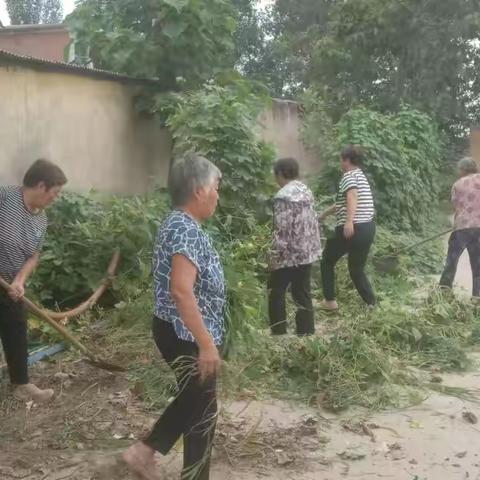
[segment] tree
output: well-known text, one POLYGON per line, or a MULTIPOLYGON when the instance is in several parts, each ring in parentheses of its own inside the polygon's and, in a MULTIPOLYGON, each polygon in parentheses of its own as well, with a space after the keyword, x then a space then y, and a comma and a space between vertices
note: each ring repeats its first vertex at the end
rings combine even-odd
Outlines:
POLYGON ((33 24, 37 24, 41 22, 42 7, 43 3, 42 0, 6 0, 7 11, 12 25, 33 24))
POLYGON ((15 25, 40 24, 38 23, 52 24, 61 23, 63 18, 63 8, 60 0, 6 0, 7 11, 9 15, 11 24, 15 25))
POLYGON ((295 97, 307 87, 306 72, 309 66, 313 39, 324 33, 332 0, 298 0, 294 2, 286 0, 278 0, 271 6, 256 12, 258 24, 263 35, 261 46, 244 66, 243 71, 247 76, 263 82, 268 86, 272 95, 283 97, 295 97))
POLYGON ((49 24, 57 24, 62 22, 63 18, 63 8, 60 0, 44 0, 42 10, 42 23, 49 24))
POLYGON ((329 98, 344 109, 353 104, 364 103, 375 106, 384 111, 398 111, 404 102, 431 114, 445 128, 454 129, 468 121, 472 89, 479 91, 478 63, 479 59, 478 41, 480 37, 480 0, 444 0, 440 2, 432 0, 348 0, 336 4, 331 11, 326 35, 317 39, 306 80, 326 87, 329 98))
POLYGON ((92 61, 96 67, 140 77, 157 78, 165 89, 177 90, 197 86, 232 64, 234 51, 233 35, 235 30, 235 11, 229 0, 207 0, 200 2, 193 0, 81 0, 73 14, 68 17, 67 21, 75 37, 77 46, 86 58, 85 62, 92 61))
POLYGON ((480 17, 480 0, 323 0, 276 0, 273 10, 274 42, 284 44, 284 65, 293 60, 296 68, 291 70, 290 79, 299 91, 311 86, 322 92, 332 115, 337 119, 352 106, 364 104, 385 112, 398 111, 404 102, 428 113, 447 130, 455 135, 465 127, 476 114, 476 106, 480 93, 479 61, 480 17))
POLYGON ((277 35, 277 26, 273 9, 267 8, 262 10, 252 7, 247 16, 240 16, 236 39, 236 46, 239 53, 237 66, 243 74, 249 78, 260 82, 266 85, 272 96, 280 97, 293 95, 296 91, 298 86, 297 77, 294 72, 302 67, 298 63, 303 61, 290 55, 289 46, 283 37, 277 35))

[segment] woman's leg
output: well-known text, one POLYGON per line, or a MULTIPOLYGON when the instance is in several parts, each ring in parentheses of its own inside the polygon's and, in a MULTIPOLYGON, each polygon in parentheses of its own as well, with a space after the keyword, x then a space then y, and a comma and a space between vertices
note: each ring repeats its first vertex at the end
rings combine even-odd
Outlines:
POLYGON ((300 336, 313 334, 315 331, 313 306, 311 294, 311 273, 312 265, 303 265, 293 269, 292 290, 293 299, 297 307, 296 320, 296 333, 300 336))
POLYGON ((282 268, 271 272, 268 283, 269 311, 269 321, 272 335, 283 335, 287 333, 286 306, 286 291, 292 279, 292 268, 282 268))
POLYGON ((473 282, 472 291, 472 297, 480 297, 480 229, 476 228, 472 229, 470 241, 467 248, 469 255, 470 263, 472 271, 472 278, 473 282))
POLYGON ((350 275, 355 287, 363 300, 368 305, 375 305, 376 299, 370 282, 365 272, 365 267, 371 247, 373 243, 375 235, 375 223, 371 223, 359 224, 355 225, 355 236, 350 240, 348 250, 348 266, 350 275))
POLYGON ((178 340, 171 324, 155 319, 154 326, 154 338, 163 356, 175 373, 179 390, 177 396, 169 405, 148 436, 143 442, 149 447, 165 455, 169 453, 182 434, 184 439, 184 470, 181 478, 192 480, 201 480, 208 479, 210 457, 216 423, 217 412, 216 391, 216 378, 214 377, 202 382, 198 375, 197 364, 198 350, 195 343, 178 340))
POLYGON ((327 240, 324 252, 323 253, 321 263, 321 267, 322 285, 324 297, 327 302, 331 302, 335 301, 335 266, 339 259, 347 253, 345 238, 344 240, 342 228, 337 228, 334 238, 327 240))
POLYGON ((465 236, 465 230, 457 230, 452 233, 450 237, 446 262, 440 281, 440 286, 450 288, 452 288, 456 273, 459 260, 466 247, 465 236))
POLYGON ((11 384, 17 386, 29 384, 28 369, 28 351, 27 328, 27 317, 26 310, 22 302, 16 303, 2 295, 0 302, 0 335, 8 368, 11 384))
POLYGON ((25 401, 33 400, 37 403, 43 403, 49 401, 53 396, 55 392, 51 389, 41 390, 33 384, 29 383, 28 366, 27 312, 23 302, 15 302, 2 293, 0 297, 0 336, 8 368, 11 383, 14 388, 14 395, 18 400, 25 401))

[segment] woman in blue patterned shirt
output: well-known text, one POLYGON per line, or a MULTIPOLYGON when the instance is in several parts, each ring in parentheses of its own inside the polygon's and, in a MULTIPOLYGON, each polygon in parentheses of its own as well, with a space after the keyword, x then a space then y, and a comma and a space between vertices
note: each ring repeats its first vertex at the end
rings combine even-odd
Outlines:
POLYGON ((133 445, 124 453, 123 457, 129 468, 147 480, 159 479, 155 471, 154 456, 156 452, 166 455, 182 435, 184 443, 184 464, 182 479, 205 480, 209 479, 210 457, 217 415, 216 382, 221 362, 219 351, 224 339, 224 313, 226 301, 226 292, 223 270, 219 257, 206 233, 201 229, 201 223, 214 214, 218 200, 218 190, 221 173, 213 164, 203 157, 192 155, 175 162, 170 173, 169 188, 175 210, 165 219, 159 230, 154 250, 153 265, 155 300, 155 316, 153 322, 153 335, 158 348, 176 376, 179 391, 175 399, 167 408, 146 439, 133 445))

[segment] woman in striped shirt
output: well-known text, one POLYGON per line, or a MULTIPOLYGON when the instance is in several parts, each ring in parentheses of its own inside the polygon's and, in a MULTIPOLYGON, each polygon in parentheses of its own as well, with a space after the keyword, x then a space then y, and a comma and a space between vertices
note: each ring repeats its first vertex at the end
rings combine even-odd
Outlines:
POLYGON ((335 205, 326 210, 320 217, 320 221, 335 212, 337 218, 335 236, 327 241, 321 264, 322 281, 325 300, 321 303, 323 308, 329 310, 338 310, 338 305, 335 298, 335 266, 339 259, 346 254, 348 255, 348 265, 351 278, 358 292, 366 304, 374 305, 376 301, 372 287, 364 271, 369 252, 375 236, 374 205, 371 189, 368 181, 360 166, 362 159, 362 152, 358 147, 350 145, 341 152, 341 168, 344 173, 340 182, 335 205))
POLYGON ((40 259, 40 252, 47 227, 47 218, 44 210, 56 200, 67 180, 62 170, 57 166, 46 160, 39 159, 26 172, 22 186, 0 187, 0 277, 11 284, 8 293, 0 288, 0 339, 2 344, 15 397, 20 400, 32 400, 39 404, 50 400, 54 393, 51 389, 42 390, 30 382, 28 372, 27 312, 23 300, 25 285, 33 273, 40 259))

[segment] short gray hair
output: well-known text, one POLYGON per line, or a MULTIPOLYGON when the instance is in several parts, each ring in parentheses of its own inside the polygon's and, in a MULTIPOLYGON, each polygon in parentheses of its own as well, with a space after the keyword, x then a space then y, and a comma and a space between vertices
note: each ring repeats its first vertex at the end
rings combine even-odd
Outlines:
POLYGON ((211 162, 202 156, 195 154, 188 154, 181 158, 174 161, 170 171, 169 180, 169 190, 172 201, 174 207, 180 207, 186 205, 196 190, 202 187, 207 187, 212 186, 215 181, 221 178, 221 171, 211 162))
POLYGON ((459 161, 457 165, 458 169, 466 173, 467 174, 473 174, 478 172, 478 167, 476 163, 472 158, 468 157, 464 157, 459 161))

